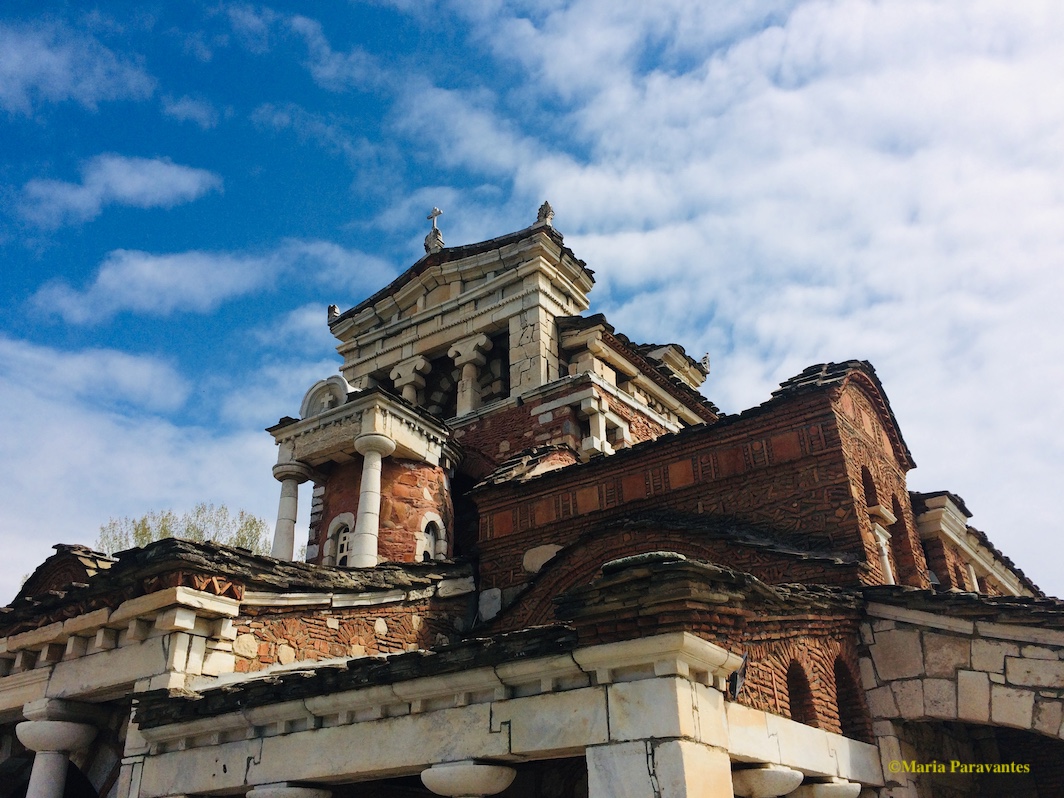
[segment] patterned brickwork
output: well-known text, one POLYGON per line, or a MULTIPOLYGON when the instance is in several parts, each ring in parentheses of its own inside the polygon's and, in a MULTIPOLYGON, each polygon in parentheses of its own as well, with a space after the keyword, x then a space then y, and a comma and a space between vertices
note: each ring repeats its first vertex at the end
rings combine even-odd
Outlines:
POLYGON ((275 664, 288 664, 295 661, 314 661, 337 657, 356 657, 429 648, 458 639, 454 621, 465 613, 465 602, 461 598, 348 609, 288 611, 266 611, 237 618, 237 638, 233 645, 237 672, 254 672, 275 664))

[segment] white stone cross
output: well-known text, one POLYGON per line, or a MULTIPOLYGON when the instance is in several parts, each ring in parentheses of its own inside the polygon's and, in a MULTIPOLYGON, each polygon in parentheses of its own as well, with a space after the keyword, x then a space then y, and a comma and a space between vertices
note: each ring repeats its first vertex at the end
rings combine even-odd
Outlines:
POLYGON ((434 230, 437 229, 437 218, 443 213, 438 207, 434 207, 430 213, 426 218, 432 222, 432 227, 434 230))

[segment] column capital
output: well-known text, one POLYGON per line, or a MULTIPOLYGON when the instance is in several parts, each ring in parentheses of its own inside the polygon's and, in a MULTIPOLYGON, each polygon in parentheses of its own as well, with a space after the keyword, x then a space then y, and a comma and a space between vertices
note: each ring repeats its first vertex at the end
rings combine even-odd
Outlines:
POLYGON ((97 728, 88 724, 66 721, 32 720, 19 723, 16 727, 16 734, 20 742, 27 748, 36 752, 69 752, 79 750, 88 746, 96 736, 97 728))
POLYGON ((423 375, 428 373, 431 369, 431 363, 423 356, 419 355, 394 365, 389 376, 397 388, 401 388, 408 384, 412 384, 418 387, 424 387, 425 381, 423 375))
POLYGON ((314 472, 311 467, 299 461, 291 461, 283 463, 278 463, 274 465, 272 470, 274 478, 279 481, 294 480, 300 484, 313 478, 314 472))
POLYGON ((63 721, 101 725, 107 721, 108 713, 105 709, 98 705, 53 698, 42 698, 23 704, 23 714, 29 721, 63 721))
POLYGON ((486 353, 492 349, 492 341, 486 334, 479 334, 472 337, 456 343, 449 348, 448 357, 452 358, 457 366, 462 366, 469 362, 481 367, 486 361, 486 353))
POLYGON ((421 772, 421 779, 427 788, 438 795, 454 798, 478 798, 499 793, 508 788, 516 776, 516 770, 507 766, 484 764, 469 760, 456 762, 442 763, 433 766, 421 772))
POLYGON ((366 433, 356 437, 354 445, 357 452, 364 455, 371 451, 376 452, 383 457, 390 455, 395 451, 396 445, 395 441, 385 435, 377 433, 366 433))

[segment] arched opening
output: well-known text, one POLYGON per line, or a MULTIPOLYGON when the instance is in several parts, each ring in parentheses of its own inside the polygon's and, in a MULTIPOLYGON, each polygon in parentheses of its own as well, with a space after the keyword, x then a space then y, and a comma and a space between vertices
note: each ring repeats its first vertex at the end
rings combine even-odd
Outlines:
POLYGON ((862 466, 861 471, 865 505, 866 509, 879 505, 877 492, 873 478, 869 470, 866 466, 862 466))
POLYGON ((841 732, 844 736, 866 742, 871 742, 867 717, 862 700, 862 693, 849 667, 840 656, 834 661, 834 672, 836 691, 836 700, 841 732))
POLYGON ((913 547, 911 538, 905 522, 902 505, 895 495, 892 499, 892 513, 897 520, 890 526, 890 545, 894 563, 894 571, 897 583, 916 586, 922 586, 918 574, 919 570, 916 552, 913 547))
POLYGON ((787 670, 787 688, 790 716, 793 721, 819 728, 819 724, 809 680, 804 669, 796 660, 792 660, 787 670))

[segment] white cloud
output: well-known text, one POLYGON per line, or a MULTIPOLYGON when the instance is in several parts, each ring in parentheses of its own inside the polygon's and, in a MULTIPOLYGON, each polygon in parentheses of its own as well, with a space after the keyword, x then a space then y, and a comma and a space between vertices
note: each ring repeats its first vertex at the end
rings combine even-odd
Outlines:
POLYGON ((106 205, 118 204, 142 208, 169 207, 194 200, 211 191, 222 190, 222 181, 220 177, 206 170, 175 164, 166 159, 151 159, 105 154, 94 157, 83 165, 81 183, 41 179, 32 180, 24 186, 21 210, 24 217, 42 227, 57 227, 68 223, 86 221, 97 217, 106 205))
POLYGON ((0 23, 0 107, 11 113, 30 115, 41 103, 71 100, 93 110, 99 102, 122 99, 143 99, 151 95, 155 81, 134 61, 118 56, 93 37, 73 31, 61 25, 48 23, 20 26, 0 23))
POLYGON ((177 313, 208 313, 233 299, 273 288, 279 277, 286 274, 326 285, 338 293, 337 304, 387 282, 394 274, 394 268, 381 258, 345 248, 331 242, 290 240, 263 254, 192 251, 166 254, 157 254, 132 250, 114 250, 108 254, 88 286, 80 290, 60 281, 45 284, 31 299, 38 310, 57 315, 73 325, 97 323, 124 312, 167 316, 177 313))
POLYGON ((207 101, 186 96, 177 98, 168 96, 163 98, 163 114, 179 121, 192 121, 202 129, 206 130, 215 127, 218 121, 218 113, 213 106, 207 101))
POLYGON ((342 91, 353 88, 363 90, 374 88, 387 81, 387 74, 372 55, 361 48, 355 47, 345 53, 335 52, 325 37, 320 22, 299 15, 288 18, 288 27, 304 40, 308 50, 307 67, 318 84, 331 91, 342 91))
POLYGON ((226 503, 231 509, 245 509, 273 520, 278 493, 269 470, 275 456, 269 435, 259 432, 220 433, 196 427, 182 427, 152 414, 121 412, 100 405, 97 387, 90 385, 90 370, 98 366, 109 396, 139 391, 149 406, 166 406, 161 390, 145 389, 143 382, 174 379, 167 365, 111 352, 65 352, 0 338, 0 362, 15 369, 0 368, 0 406, 5 408, 6 432, 0 439, 0 458, 17 465, 0 484, 0 542, 5 552, 5 567, 0 570, 0 594, 6 603, 19 590, 19 577, 29 573, 49 555, 54 542, 93 544, 100 526, 111 517, 141 514, 151 509, 188 509, 200 501, 226 503), (58 369, 77 390, 64 394, 64 380, 55 378, 58 369))
POLYGON ((81 292, 63 283, 51 283, 39 290, 32 299, 37 308, 57 314, 73 325, 102 321, 120 312, 152 313, 164 316, 179 312, 210 312, 227 300, 265 288, 272 283, 277 268, 269 259, 197 251, 159 255, 138 251, 116 250, 108 254, 91 284, 81 292))

